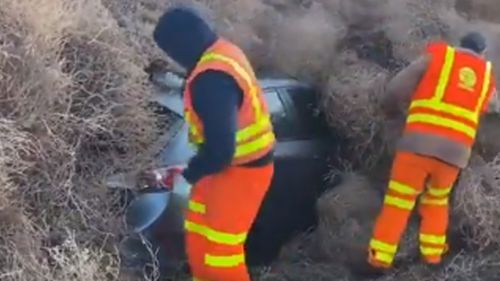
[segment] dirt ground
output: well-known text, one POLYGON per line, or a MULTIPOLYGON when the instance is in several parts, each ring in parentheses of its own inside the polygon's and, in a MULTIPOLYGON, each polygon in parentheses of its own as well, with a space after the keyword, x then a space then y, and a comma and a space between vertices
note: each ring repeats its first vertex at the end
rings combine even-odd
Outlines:
MULTIPOLYGON (((143 69, 151 60, 165 57, 153 44, 151 34, 154 24, 164 9, 179 0, 93 0, 81 1, 59 0, 4 0, 0 6, 0 252, 0 280, 12 281, 65 280, 138 280, 120 264, 120 243, 124 237, 122 217, 123 209, 116 194, 109 193, 103 186, 103 179, 116 171, 139 171, 153 162, 151 147, 158 135, 154 127, 155 117, 145 105, 150 91, 143 69)), ((500 61, 500 8, 494 0, 212 0, 191 1, 207 9, 221 33, 244 47, 257 70, 273 70, 314 83, 322 92, 321 109, 327 113, 329 124, 350 142, 337 157, 338 166, 349 180, 320 199, 317 206, 321 221, 317 229, 294 239, 283 251, 279 260, 269 268, 253 269, 257 280, 275 281, 342 280, 360 280, 355 274, 358 262, 364 258, 372 225, 380 205, 393 150, 400 128, 395 121, 384 120, 377 103, 388 80, 402 67, 418 56, 424 44, 433 39, 442 38, 454 43, 465 31, 477 29, 486 33, 490 44, 488 55, 499 73, 500 61)), ((463 171, 453 193, 450 235, 453 241, 451 255, 441 267, 430 269, 419 263, 415 235, 418 229, 417 219, 411 221, 398 258, 398 267, 378 281, 406 280, 500 280, 500 246, 500 165, 499 118, 487 115, 482 126, 470 165, 463 171)), ((143 280, 158 280, 157 270, 144 271, 143 280)))

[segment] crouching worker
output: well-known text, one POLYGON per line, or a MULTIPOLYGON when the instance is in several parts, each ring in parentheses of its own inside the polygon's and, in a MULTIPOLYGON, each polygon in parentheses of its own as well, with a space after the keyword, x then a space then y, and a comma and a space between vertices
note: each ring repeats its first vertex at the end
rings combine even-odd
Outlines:
POLYGON ((244 53, 236 45, 217 35, 206 21, 191 7, 177 6, 170 9, 160 18, 153 35, 158 46, 175 61, 188 71, 184 94, 185 118, 189 126, 189 141, 198 148, 197 153, 190 161, 187 167, 174 181, 174 188, 185 189, 180 186, 193 185, 185 222, 187 256, 194 280, 223 281, 250 281, 245 261, 244 245, 249 231, 271 182, 273 171, 273 149, 275 140, 266 103, 263 97, 263 93, 255 76, 251 65, 244 53))
POLYGON ((460 46, 455 48, 443 42, 435 42, 427 45, 426 54, 397 74, 389 84, 385 104, 388 112, 403 114, 407 109, 405 130, 399 141, 382 209, 377 219, 369 246, 368 261, 378 274, 392 266, 401 237, 406 227, 409 216, 418 200, 418 210, 421 217, 419 236, 420 255, 427 264, 439 264, 448 249, 447 234, 449 215, 449 196, 460 171, 468 163, 479 123, 481 114, 488 110, 488 106, 496 92, 492 63, 485 59, 486 41, 481 34, 474 32, 466 35, 460 40, 460 46))

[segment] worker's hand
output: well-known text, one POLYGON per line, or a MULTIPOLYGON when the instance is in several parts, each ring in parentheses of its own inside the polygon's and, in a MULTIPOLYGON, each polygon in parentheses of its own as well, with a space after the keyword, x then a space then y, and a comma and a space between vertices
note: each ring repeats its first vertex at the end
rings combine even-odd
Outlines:
POLYGON ((137 182, 141 188, 155 187, 158 186, 158 182, 157 175, 152 171, 154 170, 145 170, 147 171, 143 171, 138 174, 137 182))
POLYGON ((181 165, 174 165, 163 168, 160 168, 143 172, 139 176, 139 180, 144 186, 149 187, 154 187, 165 188, 171 190, 174 186, 174 180, 177 175, 181 174, 185 167, 181 165))
POLYGON ((175 179, 180 175, 182 175, 182 171, 184 170, 185 166, 179 165, 174 165, 167 167, 163 172, 163 179, 162 181, 167 188, 172 190, 175 186, 175 179))

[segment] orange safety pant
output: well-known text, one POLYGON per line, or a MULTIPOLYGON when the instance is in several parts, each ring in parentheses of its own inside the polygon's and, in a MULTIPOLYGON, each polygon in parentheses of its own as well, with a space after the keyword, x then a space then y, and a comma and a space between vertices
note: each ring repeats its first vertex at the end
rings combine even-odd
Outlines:
POLYGON ((391 267, 398 248, 399 242, 407 224, 408 219, 417 202, 417 198, 421 195, 419 202, 419 213, 421 217, 419 236, 420 252, 425 262, 435 264, 441 262, 441 258, 448 248, 446 236, 449 219, 449 196, 460 171, 460 168, 446 163, 434 158, 408 152, 398 151, 394 160, 389 184, 385 195, 383 207, 375 223, 373 234, 369 247, 369 255, 368 262, 375 267, 387 268, 391 267))
POLYGON ((274 169, 273 163, 262 167, 231 167, 217 174, 205 177, 193 186, 185 221, 186 239, 186 250, 193 280, 204 281, 251 281, 245 261, 245 252, 244 245, 249 231, 256 217, 262 202, 269 188, 274 169))

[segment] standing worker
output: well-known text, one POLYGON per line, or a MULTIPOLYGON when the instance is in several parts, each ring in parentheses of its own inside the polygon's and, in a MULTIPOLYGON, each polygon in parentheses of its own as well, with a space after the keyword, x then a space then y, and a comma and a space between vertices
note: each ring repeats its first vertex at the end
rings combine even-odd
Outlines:
POLYGON ((368 261, 374 271, 380 273, 392 266, 402 234, 419 195, 419 212, 421 219, 419 236, 420 252, 424 261, 429 264, 439 264, 448 247, 446 235, 449 217, 449 195, 461 169, 468 163, 482 113, 488 111, 488 105, 496 94, 495 79, 491 62, 485 60, 486 40, 480 33, 472 32, 463 37, 457 49, 443 42, 435 42, 428 45, 426 54, 414 62, 392 79, 388 86, 387 96, 384 103, 388 112, 402 114, 408 108, 405 128, 398 145, 382 210, 377 218, 369 248, 368 261))
POLYGON ((197 153, 190 161, 187 167, 174 180, 174 188, 184 189, 188 186, 193 185, 185 222, 187 254, 193 280, 220 281, 249 281, 250 277, 245 262, 244 245, 249 231, 271 182, 273 171, 273 149, 275 141, 269 114, 262 90, 256 78, 251 65, 242 50, 232 43, 216 34, 206 21, 194 9, 184 6, 177 6, 170 9, 160 18, 153 35, 158 46, 175 61, 186 69, 188 74, 184 91, 185 120, 189 125, 189 139, 198 149, 197 153))

